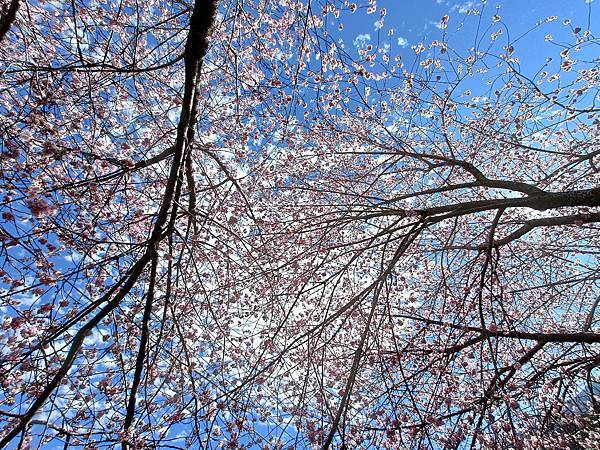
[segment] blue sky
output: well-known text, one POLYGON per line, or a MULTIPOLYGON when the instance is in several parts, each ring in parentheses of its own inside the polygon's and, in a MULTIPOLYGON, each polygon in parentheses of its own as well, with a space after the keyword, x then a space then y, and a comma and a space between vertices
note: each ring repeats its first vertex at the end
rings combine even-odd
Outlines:
POLYGON ((560 53, 560 42, 573 42, 572 27, 593 28, 595 21, 594 9, 595 3, 588 3, 584 0, 517 0, 483 2, 474 0, 461 1, 449 0, 379 0, 376 11, 367 17, 363 13, 344 16, 345 29, 341 33, 348 45, 356 44, 358 46, 370 43, 376 46, 378 42, 392 42, 392 52, 400 51, 406 61, 412 61, 415 55, 411 48, 412 45, 441 38, 442 32, 438 27, 441 18, 446 14, 450 17, 446 31, 452 47, 464 51, 473 45, 478 22, 476 17, 470 15, 468 21, 461 25, 468 9, 476 8, 483 11, 482 28, 487 29, 493 15, 498 14, 501 19, 492 30, 497 30, 505 24, 503 39, 510 37, 510 42, 515 42, 516 51, 522 62, 525 71, 534 72, 545 62, 546 55, 560 53), (380 12, 383 7, 387 12, 383 26, 378 30, 375 23, 380 17, 380 12), (557 16, 556 20, 529 32, 536 24, 551 16, 557 16), (553 37, 552 42, 546 41, 545 36, 550 33, 553 37), (570 19, 570 24, 563 25, 564 19, 570 19), (495 8, 500 3, 500 9, 495 8))
POLYGON ((364 13, 345 16, 344 40, 355 45, 370 43, 376 46, 378 42, 390 42, 409 62, 415 56, 410 47, 420 42, 429 42, 442 36, 442 32, 439 28, 440 19, 445 15, 449 16, 448 26, 446 32, 452 48, 466 50, 473 45, 479 19, 471 14, 465 22, 467 10, 476 9, 482 11, 481 30, 485 30, 490 24, 492 16, 498 14, 501 20, 492 30, 505 26, 503 34, 499 40, 509 37, 511 41, 516 41, 515 48, 526 68, 538 70, 550 53, 558 53, 556 43, 573 41, 572 29, 579 26, 583 31, 594 28, 595 18, 595 2, 587 0, 507 0, 503 1, 455 0, 378 0, 377 11, 366 17, 373 17, 366 21, 364 13), (383 28, 377 30, 374 24, 379 18, 382 7, 387 11, 383 28), (557 16, 556 20, 545 24, 532 31, 538 21, 542 21, 551 16, 557 16), (552 34, 554 43, 543 40, 548 33, 552 34), (565 19, 570 19, 569 25, 562 25, 565 19), (389 35, 389 30, 393 28, 393 36, 389 35))

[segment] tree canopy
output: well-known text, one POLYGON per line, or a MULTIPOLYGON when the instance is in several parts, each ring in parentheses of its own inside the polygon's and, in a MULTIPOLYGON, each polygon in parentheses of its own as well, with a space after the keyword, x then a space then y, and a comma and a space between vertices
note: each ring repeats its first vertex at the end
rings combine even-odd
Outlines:
POLYGON ((0 211, 0 448, 243 449, 459 449, 600 449, 600 299, 598 257, 600 250, 600 139, 598 41, 591 27, 592 1, 573 2, 589 18, 580 25, 558 16, 541 17, 525 34, 513 36, 499 9, 471 2, 465 10, 439 18, 436 37, 409 45, 394 35, 389 12, 373 0, 354 3, 344 0, 0 0, 0 211), (373 22, 380 38, 350 45, 348 28, 358 21, 373 22), (526 39, 547 59, 535 69, 520 49, 526 39), (452 43, 468 32, 470 45, 452 43))

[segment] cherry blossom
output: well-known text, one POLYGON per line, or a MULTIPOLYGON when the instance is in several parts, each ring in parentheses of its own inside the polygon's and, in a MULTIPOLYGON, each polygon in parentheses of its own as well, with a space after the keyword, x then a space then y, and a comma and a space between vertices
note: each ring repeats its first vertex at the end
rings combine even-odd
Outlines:
POLYGON ((598 271, 600 206, 598 89, 600 80, 593 30, 559 15, 543 18, 527 33, 545 57, 534 71, 506 16, 476 5, 443 15, 431 40, 408 36, 413 50, 392 45, 393 4, 337 1, 71 1, 0 1, 0 125, 1 129, 0 326, 0 448, 261 448, 268 449, 449 448, 598 448, 600 341, 598 271), (354 49, 348 30, 357 19, 373 26, 382 36, 354 49), (461 46, 462 27, 477 29, 477 39, 461 46))

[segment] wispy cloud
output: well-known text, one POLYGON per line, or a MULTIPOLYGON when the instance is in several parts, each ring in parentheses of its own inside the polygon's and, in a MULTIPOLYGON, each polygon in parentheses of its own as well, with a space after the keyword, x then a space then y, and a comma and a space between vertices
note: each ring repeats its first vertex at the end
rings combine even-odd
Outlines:
POLYGON ((371 41, 371 37, 370 34, 366 33, 367 34, 360 34, 355 38, 353 43, 355 47, 360 49, 360 48, 364 47, 371 41))
POLYGON ((457 11, 462 14, 466 13, 468 9, 472 9, 474 5, 475 7, 475 2, 473 1, 464 1, 466 2, 458 3, 454 4, 450 9, 451 12, 456 11, 457 11))
POLYGON ((409 45, 409 41, 405 38, 401 36, 397 38, 397 43, 400 47, 404 48, 408 46, 409 45))
POLYGON ((440 22, 432 21, 431 22, 430 20, 429 25, 433 25, 434 27, 438 29, 442 29, 442 26, 440 22))

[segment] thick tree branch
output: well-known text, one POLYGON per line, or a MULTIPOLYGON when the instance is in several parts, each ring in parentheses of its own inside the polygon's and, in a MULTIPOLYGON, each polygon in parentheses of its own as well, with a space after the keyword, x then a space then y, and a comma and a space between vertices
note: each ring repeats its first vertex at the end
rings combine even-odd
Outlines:
POLYGON ((435 221, 457 216, 502 208, 527 207, 541 211, 563 207, 595 207, 600 206, 600 186, 589 189, 550 193, 518 198, 499 199, 472 201, 436 207, 421 209, 415 211, 423 217, 431 218, 435 221), (443 216, 435 217, 444 214, 443 216))
POLYGON ((432 325, 436 325, 453 329, 477 333, 486 337, 503 337, 508 338, 549 342, 562 343, 595 344, 600 343, 600 333, 588 332, 558 332, 554 333, 534 332, 514 331, 482 329, 484 328, 465 325, 460 325, 447 322, 402 314, 398 314, 393 316, 426 323, 432 325))
POLYGON ((30 421, 58 386, 71 368, 82 347, 85 337, 95 327, 112 311, 116 308, 133 287, 149 262, 155 257, 157 245, 163 237, 163 228, 168 219, 171 205, 179 200, 175 196, 177 182, 185 151, 188 146, 189 131, 194 125, 191 120, 195 115, 194 107, 198 80, 203 58, 208 48, 208 35, 212 26, 217 7, 217 0, 207 1, 197 0, 190 21, 190 29, 186 43, 185 52, 185 78, 184 99, 178 128, 173 161, 159 212, 150 238, 147 244, 147 249, 143 255, 131 268, 122 287, 114 297, 91 319, 75 334, 66 357, 59 369, 50 382, 22 416, 18 424, 0 440, 0 449, 4 448, 20 433, 24 431, 30 421))
POLYGON ((6 34, 16 19, 16 15, 20 5, 20 0, 12 0, 8 8, 4 8, 0 13, 0 42, 2 42, 6 34))

